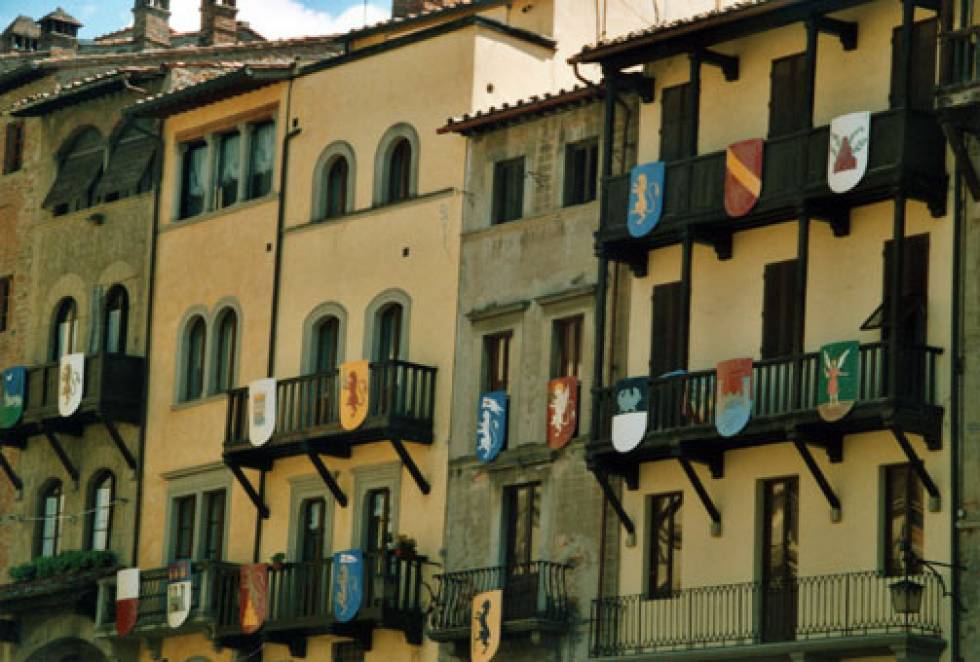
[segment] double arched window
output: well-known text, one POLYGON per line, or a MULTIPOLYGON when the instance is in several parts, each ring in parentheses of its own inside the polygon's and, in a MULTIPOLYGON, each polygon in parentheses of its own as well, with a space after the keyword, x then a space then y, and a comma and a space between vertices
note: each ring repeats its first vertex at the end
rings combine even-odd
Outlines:
POLYGON ((183 352, 183 378, 181 386, 181 399, 185 401, 195 400, 202 397, 204 390, 205 357, 207 330, 206 322, 202 316, 196 315, 186 324, 183 352))
POLYGON ((106 299, 104 314, 104 337, 103 350, 109 354, 125 354, 126 348, 128 325, 129 299, 126 289, 121 285, 114 285, 109 289, 106 299))
POLYGON ((101 551, 109 549, 113 509, 113 502, 115 495, 115 480, 113 474, 106 469, 98 473, 92 481, 89 492, 87 502, 88 521, 86 527, 86 549, 101 551))
POLYGON ((237 364, 241 319, 240 309, 234 301, 227 300, 216 306, 214 315, 209 315, 202 307, 187 315, 180 332, 176 385, 175 393, 177 401, 184 402, 200 399, 206 395, 223 393, 235 387, 238 375, 237 364))
POLYGON ((64 494, 61 480, 51 479, 44 484, 39 495, 36 541, 36 556, 56 556, 60 550, 62 533, 61 520, 64 510, 64 494))
POLYGON ((57 362, 61 357, 75 352, 78 344, 77 334, 78 330, 78 312, 77 305, 74 299, 69 296, 60 301, 56 309, 52 330, 50 359, 57 362))

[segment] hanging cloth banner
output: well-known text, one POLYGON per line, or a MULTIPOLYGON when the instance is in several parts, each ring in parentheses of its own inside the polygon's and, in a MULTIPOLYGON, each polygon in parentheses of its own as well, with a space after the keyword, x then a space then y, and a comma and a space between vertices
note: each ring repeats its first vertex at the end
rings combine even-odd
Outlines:
POLYGON ((751 139, 732 144, 728 147, 726 155, 726 170, 724 190, 724 206, 727 214, 731 217, 736 218, 744 216, 750 212, 761 196, 762 186, 764 143, 763 139, 751 139))
POLYGON ((340 418, 341 426, 344 430, 351 431, 360 427, 366 419, 369 408, 369 390, 370 366, 367 360, 344 362, 340 368, 341 389, 340 418))
POLYGON ((632 167, 630 179, 630 191, 628 215, 628 230, 630 235, 635 238, 641 238, 651 233, 659 223, 664 207, 665 163, 660 161, 632 167))
POLYGON ((473 597, 471 613, 471 654, 470 661, 475 662, 488 662, 493 659, 499 648, 501 637, 503 591, 498 589, 477 594, 473 597))
POLYGON ((269 565, 264 563, 242 565, 240 569, 240 590, 239 599, 240 623, 243 634, 250 635, 258 631, 262 626, 267 615, 268 595, 268 575, 269 565))
POLYGON ((140 573, 139 568, 129 568, 117 571, 115 621, 117 633, 121 636, 126 636, 132 632, 137 621, 138 615, 140 584, 140 573))
POLYGON ((641 442, 646 432, 648 420, 648 395, 649 389, 648 378, 643 377, 625 379, 618 381, 614 389, 614 414, 612 418, 612 442, 614 449, 621 453, 628 453, 635 449, 641 442))
POLYGON ((553 449, 559 449, 567 445, 574 436, 577 428, 579 385, 578 377, 563 377, 550 380, 548 387, 547 437, 547 445, 553 449))
POLYGON ((62 356, 59 362, 59 396, 58 400, 59 414, 63 417, 70 417, 75 413, 80 405, 84 389, 84 378, 85 356, 82 352, 62 356))
POLYGON ((14 367, 3 371, 0 375, 0 429, 8 429, 13 427, 20 421, 23 411, 26 382, 26 369, 22 367, 14 367))
POLYGON ((870 112, 864 111, 841 116, 833 120, 830 127, 827 184, 833 192, 840 194, 849 191, 858 185, 866 173, 870 148, 870 112))
POLYGON ((495 391, 482 394, 479 400, 477 423, 477 433, 476 458, 483 463, 488 463, 494 460, 504 447, 506 443, 508 422, 508 397, 506 391, 495 391))
POLYGON ((845 341, 825 345, 821 348, 819 358, 820 362, 818 380, 817 409, 821 418, 828 422, 836 422, 848 415, 853 408, 859 396, 860 370, 859 362, 860 344, 856 341, 845 341))
POLYGON ((249 442, 255 446, 262 446, 270 440, 275 430, 276 414, 276 380, 270 378, 253 381, 249 384, 248 393, 249 410, 248 414, 249 424, 249 442))
POLYGON ((747 358, 724 361, 717 364, 716 373, 716 413, 715 420, 716 428, 720 435, 727 438, 737 435, 744 429, 751 417, 753 402, 753 359, 747 358))

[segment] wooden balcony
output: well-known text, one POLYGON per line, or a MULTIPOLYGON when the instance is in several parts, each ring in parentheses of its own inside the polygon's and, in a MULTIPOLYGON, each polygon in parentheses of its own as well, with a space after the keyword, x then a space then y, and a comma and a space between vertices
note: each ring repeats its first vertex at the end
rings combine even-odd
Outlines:
POLYGON ((943 54, 937 103, 941 122, 957 160, 965 181, 975 200, 980 200, 980 161, 965 134, 972 134, 974 142, 980 135, 980 24, 945 33, 942 37, 943 54))
POLYGON ((852 412, 839 422, 827 423, 820 418, 816 408, 820 360, 819 353, 754 362, 753 415, 743 431, 733 438, 722 438, 715 428, 716 375, 714 370, 693 372, 673 377, 651 378, 649 384, 649 415, 646 434, 638 448, 626 455, 615 451, 610 439, 614 400, 613 389, 603 389, 598 392, 601 431, 600 438, 590 443, 589 462, 618 472, 639 462, 682 457, 702 459, 731 449, 796 440, 818 443, 840 442, 842 435, 899 427, 905 431, 922 435, 932 449, 941 443, 942 411, 937 398, 937 361, 943 350, 931 347, 910 348, 903 351, 897 391, 892 393, 888 377, 888 344, 871 342, 860 347, 860 377, 859 397, 852 412))
POLYGON ((472 628, 472 601, 474 596, 483 592, 498 589, 503 590, 502 635, 529 634, 536 637, 546 634, 565 632, 569 625, 569 603, 566 585, 567 565, 545 561, 534 561, 530 563, 468 570, 437 575, 439 586, 437 601, 430 615, 428 637, 439 642, 453 642, 462 650, 468 651, 472 628))
POLYGON ((370 364, 369 410, 366 421, 355 431, 344 430, 340 423, 340 371, 310 375, 280 381, 277 385, 276 402, 276 426, 271 440, 262 447, 253 447, 248 441, 248 388, 235 389, 229 392, 225 442, 225 459, 241 466, 260 468, 268 466, 269 460, 312 452, 328 455, 349 456, 351 446, 379 441, 392 440, 432 443, 433 437, 436 368, 402 361, 390 361, 370 364))
POLYGON ((824 217, 837 223, 835 231, 845 232, 850 208, 893 198, 899 185, 908 197, 927 202, 935 215, 944 214, 946 198, 945 139, 933 113, 906 110, 890 110, 873 114, 871 121, 871 148, 867 173, 857 188, 843 195, 832 194, 827 183, 827 158, 830 129, 825 126, 765 141, 762 194, 754 209, 744 218, 731 219, 724 210, 725 150, 667 163, 663 215, 657 228, 647 237, 634 240, 627 231, 627 215, 629 195, 629 173, 607 179, 603 226, 597 235, 599 244, 609 258, 645 265, 647 250, 677 243, 690 231, 693 238, 714 243, 721 256, 734 231, 795 219, 804 205, 816 217, 824 217))
POLYGON ((142 415, 142 398, 145 361, 143 357, 107 354, 86 357, 82 400, 77 412, 69 418, 62 418, 58 409, 58 380, 59 364, 55 362, 27 368, 24 410, 20 423, 8 430, 0 430, 0 444, 21 445, 32 435, 41 433, 44 428, 78 433, 83 426, 106 420, 140 424, 142 415))
POLYGON ((223 645, 244 650, 251 650, 257 637, 263 640, 288 645, 293 656, 304 657, 308 637, 323 635, 352 636, 370 650, 373 630, 379 628, 401 631, 409 643, 420 646, 422 640, 423 612, 421 604, 423 557, 399 558, 389 554, 380 555, 364 554, 365 582, 362 606, 352 621, 340 624, 334 616, 332 601, 332 559, 328 558, 316 562, 288 563, 269 569, 267 617, 259 633, 250 637, 242 634, 239 625, 239 603, 238 582, 229 583, 220 594, 216 638, 223 645))
MULTIPOLYGON (((225 597, 221 590, 233 585, 237 591, 240 574, 239 566, 227 563, 207 561, 193 563, 191 612, 184 624, 178 629, 171 629, 167 622, 166 604, 168 577, 168 567, 163 567, 141 571, 137 623, 128 637, 156 640, 197 631, 213 637, 217 624, 221 601, 225 597)), ((100 581, 96 620, 96 631, 99 636, 117 637, 115 624, 116 580, 114 575, 100 581)))

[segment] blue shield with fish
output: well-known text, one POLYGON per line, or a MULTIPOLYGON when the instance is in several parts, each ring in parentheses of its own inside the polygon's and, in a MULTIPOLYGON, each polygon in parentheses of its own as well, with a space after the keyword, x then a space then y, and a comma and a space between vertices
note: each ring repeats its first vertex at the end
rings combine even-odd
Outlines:
POLYGON ((507 421, 508 399, 507 393, 503 391, 495 391, 482 394, 479 401, 477 424, 477 436, 476 457, 480 462, 487 463, 493 461, 505 446, 507 433, 507 421))
POLYGON ((0 429, 9 429, 18 423, 23 412, 26 381, 26 369, 22 367, 12 367, 0 373, 0 386, 2 390, 0 394, 0 429))
POLYGON ((363 552, 359 549, 338 552, 333 555, 332 566, 332 601, 334 617, 337 622, 346 623, 354 619, 362 604, 364 592, 364 565, 363 552))
POLYGON ((659 161, 633 167, 631 172, 630 181, 629 207, 627 217, 627 223, 629 234, 635 238, 641 238, 652 232, 658 224, 662 216, 664 204, 665 162, 659 161))

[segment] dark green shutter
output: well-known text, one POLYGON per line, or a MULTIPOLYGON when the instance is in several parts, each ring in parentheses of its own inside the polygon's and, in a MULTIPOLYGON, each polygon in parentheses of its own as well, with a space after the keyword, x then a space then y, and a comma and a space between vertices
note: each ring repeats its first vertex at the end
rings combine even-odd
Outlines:
POLYGON ((660 159, 664 161, 673 161, 690 157, 694 155, 694 150, 691 144, 691 131, 692 123, 697 120, 693 116, 693 105, 692 88, 690 83, 663 89, 662 102, 660 159))
POLYGON ((683 368, 683 343, 684 335, 680 327, 683 288, 680 282, 657 285, 653 291, 652 302, 653 316, 652 320, 650 374, 655 377, 683 368))
MULTIPOLYGON (((909 109, 930 110, 934 107, 934 98, 936 81, 935 76, 937 57, 938 22, 935 18, 914 23, 912 33, 912 44, 910 58, 909 82, 911 87, 908 102, 909 109)), ((902 27, 898 26, 893 30, 892 47, 892 63, 890 104, 892 108, 898 107, 903 95, 905 84, 905 76, 901 69, 902 43, 902 27)))
POLYGON ((795 296, 798 261, 794 259, 766 265, 764 275, 763 332, 761 355, 763 359, 782 357, 792 354, 794 350, 795 318, 799 305, 795 296))
POLYGON ((793 133, 807 128, 806 92, 804 88, 805 81, 806 61, 805 52, 773 60, 771 74, 769 137, 776 137, 793 133))

